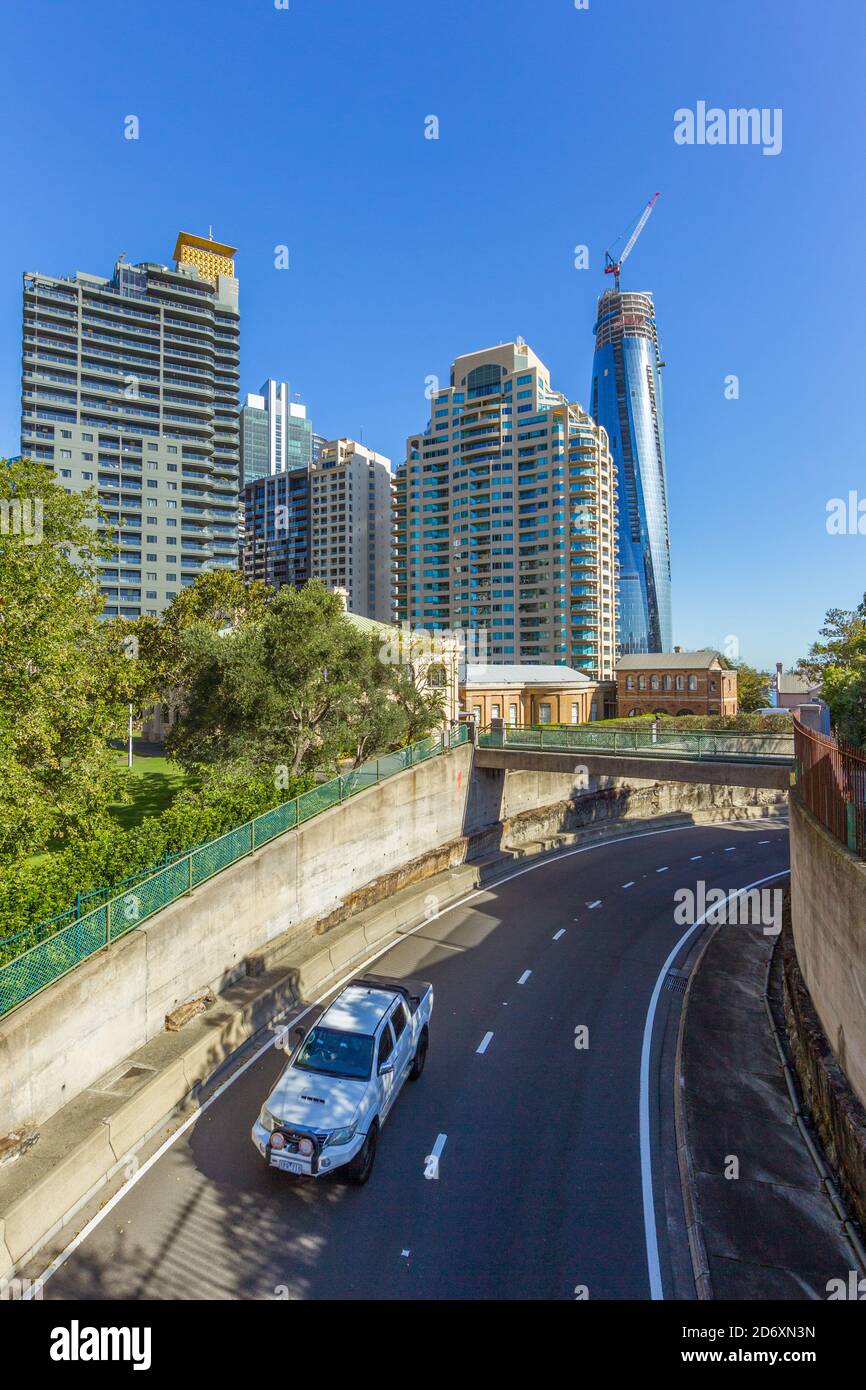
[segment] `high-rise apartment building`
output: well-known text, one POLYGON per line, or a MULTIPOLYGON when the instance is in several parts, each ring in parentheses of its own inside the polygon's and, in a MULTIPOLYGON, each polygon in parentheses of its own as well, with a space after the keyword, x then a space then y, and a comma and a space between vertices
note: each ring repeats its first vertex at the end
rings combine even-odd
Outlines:
POLYGON ((398 617, 425 629, 483 630, 486 634, 486 659, 492 663, 565 664, 600 679, 612 679, 616 653, 617 579, 616 556, 616 474, 606 435, 582 408, 551 388, 548 367, 520 340, 456 358, 448 387, 434 392, 427 430, 408 439, 406 462, 399 464, 394 481, 398 617))
POLYGON ((320 578, 330 587, 346 589, 348 607, 353 613, 386 623, 393 619, 392 526, 392 479, 389 459, 348 438, 323 442, 311 469, 311 510, 310 575, 320 578))
POLYGON ((249 393, 240 413, 241 431, 241 485, 294 468, 308 469, 312 460, 313 444, 312 428, 304 405, 291 400, 289 384, 268 379, 257 394, 249 393))
POLYGON ((277 589, 286 584, 299 588, 310 578, 310 473, 308 468, 293 468, 283 472, 255 479, 245 485, 242 496, 243 508, 243 531, 242 562, 245 583, 260 580, 277 589))
POLYGON ((591 415, 607 432, 617 467, 619 496, 620 587, 618 641, 623 654, 670 651, 672 644, 670 545, 668 516, 661 372, 655 312, 651 294, 608 290, 598 301, 591 397, 591 415))
POLYGON ((238 418, 239 336, 238 282, 234 274, 233 247, 181 232, 174 251, 175 268, 151 261, 131 266, 121 256, 110 279, 80 272, 67 279, 27 272, 24 279, 21 453, 49 463, 69 492, 95 488, 113 530, 116 552, 100 571, 107 616, 158 615, 174 595, 206 568, 237 565, 239 458, 238 418))

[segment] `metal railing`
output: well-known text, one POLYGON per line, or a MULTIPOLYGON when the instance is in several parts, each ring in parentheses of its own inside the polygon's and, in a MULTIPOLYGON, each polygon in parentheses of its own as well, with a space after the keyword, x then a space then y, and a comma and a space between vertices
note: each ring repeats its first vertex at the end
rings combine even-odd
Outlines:
POLYGON ((866 753, 863 749, 848 745, 808 728, 795 719, 794 728, 796 789, 802 801, 823 826, 841 843, 861 858, 866 858, 866 753))
POLYGON ((589 726, 546 726, 520 727, 504 725, 484 727, 477 732, 477 745, 481 748, 511 748, 524 750, 624 753, 640 756, 786 764, 792 762, 794 755, 793 734, 788 732, 772 733, 746 733, 731 731, 653 730, 647 727, 594 729, 589 726))
POLYGON ((221 871, 285 833, 379 782, 467 741, 470 729, 464 724, 381 756, 326 782, 224 834, 175 857, 155 869, 143 871, 132 887, 94 890, 104 898, 100 905, 57 928, 57 917, 0 942, 0 1017, 81 963, 221 871), (21 949, 21 938, 32 932, 39 936, 44 928, 55 928, 29 948, 21 949))

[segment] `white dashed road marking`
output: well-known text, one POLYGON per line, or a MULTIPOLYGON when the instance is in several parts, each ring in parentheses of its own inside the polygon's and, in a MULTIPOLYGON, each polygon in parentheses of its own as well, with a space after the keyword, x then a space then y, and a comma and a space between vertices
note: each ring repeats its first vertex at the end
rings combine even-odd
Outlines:
POLYGON ((725 852, 734 852, 734 851, 736 847, 726 847, 724 851, 725 852))
POLYGON ((430 1154, 425 1160, 425 1165, 424 1176, 428 1179, 438 1179, 439 1175, 439 1163, 447 1138, 447 1134, 441 1133, 438 1135, 430 1154))
POLYGON ((484 1054, 486 1051, 493 1036, 493 1031, 488 1031, 484 1036, 480 1044, 476 1050, 478 1054, 484 1054))
POLYGON ((589 909, 593 909, 599 907, 601 904, 602 900, 597 900, 593 902, 590 902, 586 904, 589 909))
POLYGON ((622 889, 627 889, 633 886, 635 881, 630 881, 622 885, 622 889))
POLYGON ((661 867, 656 869, 656 873, 659 873, 668 871, 668 866, 663 866, 661 867))
POLYGON ((532 974, 532 970, 526 969, 518 980, 517 983, 521 985, 525 984, 532 974))
POLYGON ((693 862, 701 859, 703 855, 695 855, 690 857, 690 860, 693 862))
POLYGON ((561 938, 565 934, 565 930, 564 928, 555 933, 552 939, 555 941, 561 938))

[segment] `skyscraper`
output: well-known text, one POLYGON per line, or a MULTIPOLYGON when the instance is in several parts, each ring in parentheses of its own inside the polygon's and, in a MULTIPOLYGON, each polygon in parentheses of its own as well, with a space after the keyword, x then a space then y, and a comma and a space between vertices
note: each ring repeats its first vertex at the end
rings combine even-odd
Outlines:
POLYGON ((309 468, 312 458, 312 428, 304 405, 291 400, 289 384, 268 379, 257 394, 249 393, 241 410, 241 469, 242 485, 252 481, 294 468, 309 468))
POLYGON ((392 479, 389 459, 348 438, 323 442, 311 470, 311 517, 310 572, 332 588, 345 588, 349 611, 385 623, 393 620, 392 529, 392 479))
POLYGON ((110 279, 80 272, 69 278, 24 274, 21 453, 50 463, 69 492, 95 488, 113 529, 116 552, 100 571, 107 616, 157 616, 178 591, 208 567, 237 566, 239 458, 238 422, 239 330, 238 282, 234 274, 233 247, 181 232, 175 247, 175 269, 153 261, 131 266, 121 256, 110 279))
POLYGON ((308 468, 293 468, 282 472, 256 478, 246 483, 242 493, 243 519, 242 565, 245 583, 260 580, 277 589, 286 584, 301 588, 310 576, 310 474, 308 468))
POLYGON ((458 357, 452 365, 450 385, 435 392, 426 430, 409 438, 406 461, 398 466, 395 482, 395 527, 397 539, 397 615, 416 628, 485 631, 488 662, 569 665, 599 679, 611 679, 615 660, 616 584, 616 475, 606 436, 582 407, 551 387, 549 370, 521 338, 510 343, 458 357))
POLYGON ((667 498, 661 373, 654 305, 650 293, 628 293, 617 290, 607 290, 598 301, 591 397, 591 415, 607 431, 618 474, 619 536, 619 621, 617 635, 622 654, 672 650, 670 545, 667 498))

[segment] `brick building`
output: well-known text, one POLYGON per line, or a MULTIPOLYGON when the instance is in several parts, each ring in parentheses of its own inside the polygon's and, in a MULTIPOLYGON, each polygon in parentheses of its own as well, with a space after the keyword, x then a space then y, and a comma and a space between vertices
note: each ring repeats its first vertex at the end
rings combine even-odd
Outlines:
POLYGON ((621 657, 616 666, 617 696, 617 712, 620 717, 654 713, 672 715, 735 715, 737 711, 737 672, 723 667, 718 653, 710 649, 687 652, 675 647, 674 652, 628 655, 621 657))

